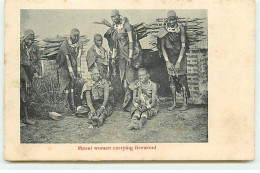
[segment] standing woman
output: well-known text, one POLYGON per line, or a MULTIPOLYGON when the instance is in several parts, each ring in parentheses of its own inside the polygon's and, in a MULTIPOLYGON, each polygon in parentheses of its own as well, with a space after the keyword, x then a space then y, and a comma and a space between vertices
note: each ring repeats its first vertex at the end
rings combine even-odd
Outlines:
POLYGON ((41 81, 42 72, 40 55, 39 48, 34 42, 35 38, 35 34, 34 34, 33 30, 29 29, 24 31, 24 35, 21 40, 20 45, 20 102, 21 106, 20 107, 22 116, 24 113, 24 122, 28 124, 35 124, 35 122, 34 121, 29 119, 28 114, 28 105, 29 99, 28 101, 28 96, 30 93, 33 78, 36 72, 38 77, 41 81))
POLYGON ((105 37, 109 41, 110 49, 112 49, 112 58, 111 63, 115 65, 115 59, 117 59, 119 68, 120 76, 121 83, 123 84, 125 96, 124 95, 124 100, 123 107, 126 111, 132 97, 131 91, 128 86, 135 80, 135 76, 137 76, 137 69, 141 63, 142 49, 131 24, 129 22, 127 18, 124 18, 120 15, 118 10, 113 10, 111 13, 111 17, 113 24, 106 34, 105 33, 105 37))
POLYGON ((80 32, 77 28, 75 28, 71 30, 69 39, 64 40, 60 48, 57 56, 56 61, 58 65, 58 79, 60 87, 60 93, 64 93, 65 95, 64 100, 64 104, 69 107, 69 104, 74 112, 76 108, 74 101, 74 89, 76 82, 76 80, 81 78, 82 77, 81 72, 81 64, 80 60, 82 48, 82 44, 79 42, 80 32), (71 97, 69 98, 69 92, 71 97))
POLYGON ((169 77, 171 91, 172 93, 173 105, 167 109, 170 111, 174 110, 176 107, 176 92, 182 93, 183 97, 183 107, 179 110, 183 111, 188 109, 187 99, 190 97, 190 94, 187 81, 187 62, 186 58, 185 53, 187 49, 187 41, 186 34, 184 26, 178 22, 178 18, 174 10, 170 10, 167 14, 167 19, 165 25, 159 30, 158 37, 158 49, 162 54, 165 60, 168 73, 169 77))

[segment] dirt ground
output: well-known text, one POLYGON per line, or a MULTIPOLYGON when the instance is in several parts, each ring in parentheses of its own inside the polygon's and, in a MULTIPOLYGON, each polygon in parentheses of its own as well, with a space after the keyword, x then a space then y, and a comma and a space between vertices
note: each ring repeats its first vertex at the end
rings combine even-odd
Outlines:
MULTIPOLYGON (((124 112, 120 108, 116 108, 112 115, 106 119, 104 125, 99 128, 87 128, 91 125, 87 123, 87 118, 80 118, 69 115, 59 122, 51 119, 46 120, 38 119, 36 125, 31 125, 21 126, 20 137, 21 143, 199 143, 208 142, 208 112, 207 105, 191 105, 189 110, 181 112, 177 109, 171 112, 167 111, 166 107, 170 106, 171 102, 167 101, 160 103, 160 111, 158 115, 147 121, 147 122, 141 130, 127 130, 127 126, 130 122, 130 113, 124 112)), ((176 105, 179 107, 182 105, 176 105)))

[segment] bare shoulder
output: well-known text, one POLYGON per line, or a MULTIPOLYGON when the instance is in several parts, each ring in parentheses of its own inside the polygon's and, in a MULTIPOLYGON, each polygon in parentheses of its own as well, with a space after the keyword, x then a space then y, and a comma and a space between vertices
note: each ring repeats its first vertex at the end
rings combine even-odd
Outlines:
POLYGON ((124 25, 126 31, 131 31, 132 30, 132 26, 129 22, 125 22, 124 25))
POLYGON ((157 88, 158 88, 156 83, 154 82, 153 81, 151 85, 152 89, 153 90, 157 90, 157 88))
POLYGON ((102 86, 103 84, 104 88, 109 87, 109 84, 107 80, 106 79, 102 79, 102 86))
POLYGON ((181 24, 180 23, 179 27, 181 31, 185 31, 185 27, 181 24))

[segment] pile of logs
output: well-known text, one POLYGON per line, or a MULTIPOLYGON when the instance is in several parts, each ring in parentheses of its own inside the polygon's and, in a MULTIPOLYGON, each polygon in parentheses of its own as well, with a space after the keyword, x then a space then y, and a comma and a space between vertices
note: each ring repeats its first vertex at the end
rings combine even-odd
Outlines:
MULTIPOLYGON (((40 43, 38 44, 42 53, 42 58, 45 59, 55 59, 58 53, 59 49, 61 45, 64 40, 69 38, 69 36, 58 36, 55 38, 49 38, 43 39, 43 43, 42 44, 40 43)), ((84 36, 80 36, 80 40, 79 41, 83 43, 83 46, 87 44, 89 41, 86 36, 82 35, 84 36)))

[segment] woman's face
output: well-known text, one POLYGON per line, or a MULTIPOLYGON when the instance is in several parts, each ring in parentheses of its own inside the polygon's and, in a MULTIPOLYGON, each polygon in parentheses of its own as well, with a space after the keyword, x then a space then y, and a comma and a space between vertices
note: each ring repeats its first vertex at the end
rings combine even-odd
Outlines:
POLYGON ((79 40, 79 38, 80 34, 78 33, 73 34, 71 35, 71 39, 73 44, 77 43, 79 40))
POLYGON ((149 78, 149 74, 144 70, 142 70, 138 72, 138 77, 141 82, 146 83, 147 82, 149 78))
POLYGON ((177 19, 174 17, 169 17, 168 20, 168 26, 173 27, 175 27, 177 23, 177 19))
POLYGON ((96 82, 99 81, 100 77, 100 75, 98 71, 93 71, 91 75, 92 80, 96 82))
POLYGON ((120 22, 120 17, 117 13, 116 15, 111 16, 112 21, 117 24, 121 23, 120 22))
POLYGON ((97 47, 101 47, 102 45, 102 41, 103 43, 102 37, 96 37, 94 40, 95 44, 97 47))
POLYGON ((27 46, 31 46, 34 42, 34 35, 30 34, 32 35, 27 36, 24 41, 27 46))

